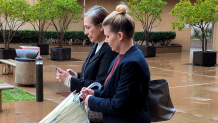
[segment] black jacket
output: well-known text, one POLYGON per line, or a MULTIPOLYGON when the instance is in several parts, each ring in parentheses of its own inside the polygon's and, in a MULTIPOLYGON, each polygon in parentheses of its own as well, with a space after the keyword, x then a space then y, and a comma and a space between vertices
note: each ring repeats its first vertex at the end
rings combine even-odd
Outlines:
POLYGON ((78 73, 78 78, 75 78, 71 77, 71 91, 77 90, 78 93, 80 91, 82 87, 86 87, 90 85, 90 84, 94 82, 98 82, 102 84, 102 86, 107 76, 107 72, 109 68, 111 63, 118 53, 115 52, 111 50, 110 46, 106 43, 103 43, 102 47, 99 50, 96 54, 94 54, 98 44, 96 43, 91 50, 87 58, 82 67, 82 72, 80 73, 78 73))

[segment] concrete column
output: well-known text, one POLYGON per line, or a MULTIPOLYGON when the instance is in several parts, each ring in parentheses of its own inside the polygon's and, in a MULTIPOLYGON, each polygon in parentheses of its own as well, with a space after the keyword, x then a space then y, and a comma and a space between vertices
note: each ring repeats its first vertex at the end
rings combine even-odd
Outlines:
POLYGON ((213 33, 212 42, 212 50, 214 51, 218 51, 218 23, 217 21, 214 25, 213 33))

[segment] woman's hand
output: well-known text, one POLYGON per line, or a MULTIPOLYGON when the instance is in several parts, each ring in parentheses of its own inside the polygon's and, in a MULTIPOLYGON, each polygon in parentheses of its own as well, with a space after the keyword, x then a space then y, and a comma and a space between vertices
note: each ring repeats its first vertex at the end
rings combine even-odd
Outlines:
POLYGON ((89 97, 93 95, 87 95, 87 97, 85 99, 85 104, 88 108, 89 107, 88 104, 89 97))
POLYGON ((85 87, 83 87, 80 92, 81 93, 85 93, 81 96, 80 97, 80 98, 85 99, 85 105, 88 106, 88 100, 90 96, 94 96, 94 91, 92 89, 88 89, 85 87))
POLYGON ((79 97, 83 99, 84 99, 89 95, 95 96, 94 95, 94 91, 92 89, 88 89, 85 87, 83 87, 80 92, 81 93, 85 93, 81 96, 79 97))
POLYGON ((69 73, 59 68, 57 68, 56 79, 59 79, 59 82, 64 82, 68 76, 69 74, 69 73))
POLYGON ((77 78, 77 73, 71 69, 67 69, 67 71, 72 77, 77 78))

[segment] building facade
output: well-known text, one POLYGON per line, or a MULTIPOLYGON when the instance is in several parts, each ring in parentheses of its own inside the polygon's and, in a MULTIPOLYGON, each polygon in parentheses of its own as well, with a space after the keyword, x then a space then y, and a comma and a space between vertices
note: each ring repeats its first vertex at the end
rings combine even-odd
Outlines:
MULTIPOLYGON (((170 43, 174 44, 178 44, 182 45, 182 51, 188 51, 190 50, 191 32, 191 27, 185 28, 181 31, 178 31, 178 29, 173 30, 171 24, 176 18, 177 17, 173 17, 169 14, 175 5, 175 4, 179 2, 179 0, 163 0, 168 3, 167 4, 167 5, 163 7, 164 14, 163 12, 161 15, 162 20, 161 22, 157 21, 153 24, 158 26, 153 28, 152 31, 175 31, 176 33, 176 38, 170 43)), ((78 0, 79 4, 83 7, 83 13, 85 12, 92 7, 96 5, 102 6, 104 7, 110 12, 114 11, 116 7, 122 0, 78 0)), ((81 31, 84 29, 83 26, 83 20, 81 20, 81 21, 77 23, 73 23, 69 25, 68 30, 77 30, 81 31)), ((143 29, 140 21, 139 21, 135 19, 136 25, 136 31, 143 31, 143 29)), ((33 27, 31 25, 27 23, 27 24, 20 28, 21 29, 33 29, 33 27)), ((37 0, 29 0, 30 3, 33 4, 37 2, 37 0)), ((50 26, 48 30, 54 30, 54 27, 50 26)))

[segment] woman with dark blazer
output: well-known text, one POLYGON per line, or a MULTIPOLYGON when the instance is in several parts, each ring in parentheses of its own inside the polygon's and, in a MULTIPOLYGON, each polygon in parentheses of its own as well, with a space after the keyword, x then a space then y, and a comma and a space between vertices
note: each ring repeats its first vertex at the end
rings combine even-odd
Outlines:
POLYGON ((91 83, 96 82, 103 84, 107 76, 107 71, 112 61, 117 55, 117 53, 111 50, 110 46, 106 43, 105 42, 105 37, 103 29, 102 23, 106 16, 109 14, 106 9, 100 6, 94 6, 94 7, 89 10, 89 11, 85 13, 84 23, 85 31, 84 30, 85 35, 87 35, 90 40, 90 41, 95 43, 82 67, 82 72, 77 73, 70 69, 66 71, 63 70, 59 68, 56 70, 58 70, 56 78, 61 82, 65 82, 63 83, 67 86, 70 87, 71 91, 75 91, 75 89, 78 93, 80 91, 82 87, 86 87, 90 85, 91 83))
POLYGON ((138 47, 133 43, 133 36, 135 28, 135 24, 132 18, 126 13, 127 7, 122 4, 117 6, 116 10, 106 17, 103 23, 104 32, 106 36, 105 42, 109 44, 113 51, 115 51, 120 54, 114 59, 109 68, 107 77, 104 84, 104 87, 101 91, 84 88, 80 92, 85 94, 80 97, 85 100, 85 103, 91 111, 103 112, 103 123, 151 123, 150 118, 148 106, 148 98, 150 79, 150 73, 148 65, 142 53, 138 47))

